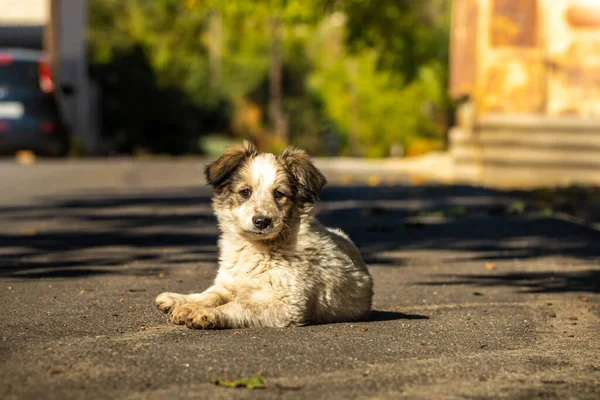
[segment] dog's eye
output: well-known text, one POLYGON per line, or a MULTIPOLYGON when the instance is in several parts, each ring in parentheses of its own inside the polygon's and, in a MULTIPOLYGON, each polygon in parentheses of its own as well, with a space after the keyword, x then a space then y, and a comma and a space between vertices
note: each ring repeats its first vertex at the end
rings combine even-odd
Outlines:
POLYGON ((285 198, 285 195, 279 191, 275 190, 273 195, 276 200, 281 200, 284 196, 285 198))
POLYGON ((251 190, 249 189, 244 189, 239 192, 239 194, 244 198, 249 198, 251 195, 251 190))

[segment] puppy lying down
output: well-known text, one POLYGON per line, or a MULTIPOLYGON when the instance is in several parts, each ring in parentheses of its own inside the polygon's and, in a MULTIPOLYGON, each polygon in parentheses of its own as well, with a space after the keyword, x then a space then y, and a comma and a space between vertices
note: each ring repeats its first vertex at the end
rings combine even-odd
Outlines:
POLYGON ((162 293, 156 299, 157 306, 164 312, 169 312, 172 322, 194 328, 284 327, 294 325, 360 320, 368 316, 373 295, 372 280, 358 250, 346 234, 339 230, 324 227, 311 215, 312 207, 326 181, 303 150, 290 147, 279 156, 258 152, 252 144, 246 142, 241 146, 228 148, 221 157, 205 168, 206 181, 214 188, 213 206, 221 233, 219 241, 219 270, 213 285, 203 292, 192 294, 162 293))

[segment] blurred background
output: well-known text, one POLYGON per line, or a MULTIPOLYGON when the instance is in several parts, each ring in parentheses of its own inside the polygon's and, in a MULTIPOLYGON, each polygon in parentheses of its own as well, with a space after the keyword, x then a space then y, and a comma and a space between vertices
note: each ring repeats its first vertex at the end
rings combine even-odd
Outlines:
POLYGON ((409 159, 426 154, 437 154, 443 164, 427 165, 428 169, 451 169, 451 179, 490 184, 540 185, 600 181, 600 0, 243 0, 0 0, 0 151, 6 154, 27 148, 43 155, 99 156, 114 155, 218 155, 227 144, 247 138, 265 151, 279 151, 290 143, 304 148, 314 156, 409 159))
POLYGON ((1 47, 29 47, 45 51, 51 60, 56 79, 76 86, 76 93, 66 99, 72 119, 74 144, 85 154, 133 153, 206 154, 218 153, 225 142, 248 137, 266 151, 278 151, 289 143, 306 148, 313 155, 381 157, 417 154, 443 147, 451 108, 446 94, 450 3, 444 0, 322 1, 290 0, 286 1, 136 0, 27 0, 17 2, 5 0, 0 5, 3 10, 1 47))

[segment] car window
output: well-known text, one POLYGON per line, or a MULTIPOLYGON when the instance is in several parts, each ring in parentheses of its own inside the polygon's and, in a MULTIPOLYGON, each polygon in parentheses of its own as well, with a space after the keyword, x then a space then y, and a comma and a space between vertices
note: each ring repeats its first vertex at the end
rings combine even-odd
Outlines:
POLYGON ((34 87, 39 87, 38 64, 33 62, 13 61, 9 63, 0 63, 0 85, 3 86, 34 87))

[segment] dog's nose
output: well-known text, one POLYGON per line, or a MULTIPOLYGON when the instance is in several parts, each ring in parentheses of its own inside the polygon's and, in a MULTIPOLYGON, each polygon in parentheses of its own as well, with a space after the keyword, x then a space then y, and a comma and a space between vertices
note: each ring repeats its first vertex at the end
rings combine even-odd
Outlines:
POLYGON ((251 219, 255 227, 262 230, 267 228, 271 223, 272 219, 264 216, 255 216, 251 219))

